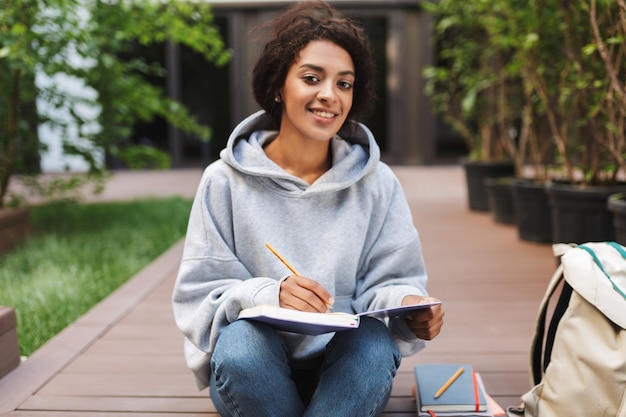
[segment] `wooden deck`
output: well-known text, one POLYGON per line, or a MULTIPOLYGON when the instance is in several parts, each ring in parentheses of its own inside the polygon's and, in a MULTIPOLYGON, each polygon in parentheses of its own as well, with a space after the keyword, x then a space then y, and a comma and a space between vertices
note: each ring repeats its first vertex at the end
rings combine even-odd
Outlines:
MULTIPOLYGON (((528 353, 537 307, 556 264, 549 245, 520 241, 514 226, 495 223, 488 213, 471 212, 467 209, 463 171, 456 167, 396 167, 396 172, 403 184, 421 237, 430 279, 429 292, 445 301, 446 321, 442 334, 422 352, 404 360, 384 416, 415 416, 415 406, 410 392, 413 381, 412 367, 418 362, 470 362, 481 372, 488 391, 503 406, 518 404, 520 395, 529 389, 528 353)), ((0 381, 0 416, 67 417, 218 416, 205 391, 198 392, 183 359, 181 336, 175 327, 171 313, 170 296, 182 249, 179 242, 125 285, 36 352, 15 370, 0 381)))

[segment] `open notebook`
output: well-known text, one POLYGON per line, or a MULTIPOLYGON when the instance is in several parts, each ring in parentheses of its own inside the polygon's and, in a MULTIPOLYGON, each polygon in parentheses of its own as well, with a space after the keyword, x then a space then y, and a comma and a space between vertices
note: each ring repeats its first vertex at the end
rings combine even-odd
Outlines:
POLYGON ((260 321, 269 324, 279 330, 312 335, 358 328, 361 316, 386 317, 402 316, 419 309, 425 309, 442 303, 438 301, 376 310, 358 314, 340 313, 321 313, 305 312, 273 306, 263 305, 242 310, 237 318, 260 321))

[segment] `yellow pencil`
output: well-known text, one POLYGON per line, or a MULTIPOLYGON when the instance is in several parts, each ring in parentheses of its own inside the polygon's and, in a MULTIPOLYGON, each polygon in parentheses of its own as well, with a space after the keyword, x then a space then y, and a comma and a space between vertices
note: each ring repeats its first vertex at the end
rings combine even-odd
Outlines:
POLYGON ((295 269, 295 268, 288 263, 269 243, 266 243, 266 247, 287 267, 294 275, 301 276, 295 269))
MULTIPOLYGON (((266 247, 286 266, 294 275, 301 276, 293 266, 288 262, 268 243, 266 243, 266 247)), ((331 306, 330 302, 324 301, 325 305, 330 308, 331 306)))
POLYGON ((434 396, 435 400, 436 399, 442 395, 455 381, 464 371, 464 367, 461 367, 456 371, 454 375, 452 375, 449 379, 437 392, 434 396))

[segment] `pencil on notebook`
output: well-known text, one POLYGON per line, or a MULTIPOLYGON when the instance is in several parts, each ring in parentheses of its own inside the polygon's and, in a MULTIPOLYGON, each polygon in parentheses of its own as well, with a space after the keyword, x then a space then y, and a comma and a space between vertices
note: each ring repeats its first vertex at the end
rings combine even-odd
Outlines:
POLYGON ((456 371, 454 375, 448 379, 448 380, 437 392, 434 396, 435 400, 436 399, 444 393, 454 382, 464 371, 464 370, 463 366, 456 371))

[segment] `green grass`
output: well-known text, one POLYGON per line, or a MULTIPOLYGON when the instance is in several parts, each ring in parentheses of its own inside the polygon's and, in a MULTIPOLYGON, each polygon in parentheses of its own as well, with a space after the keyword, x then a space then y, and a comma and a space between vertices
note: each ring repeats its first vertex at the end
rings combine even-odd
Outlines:
POLYGON ((32 234, 28 241, 11 252, 0 255, 0 305, 11 306, 16 310, 21 355, 27 356, 95 305, 184 236, 192 200, 179 198, 139 200, 121 203, 52 205, 32 208, 31 213, 32 234))

